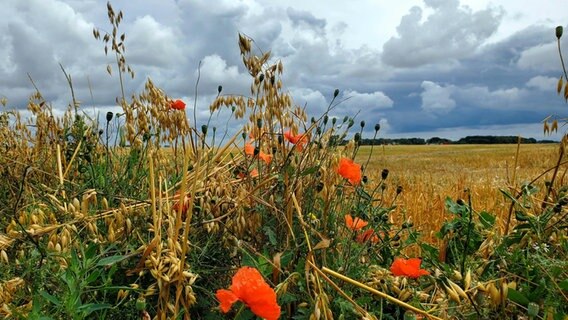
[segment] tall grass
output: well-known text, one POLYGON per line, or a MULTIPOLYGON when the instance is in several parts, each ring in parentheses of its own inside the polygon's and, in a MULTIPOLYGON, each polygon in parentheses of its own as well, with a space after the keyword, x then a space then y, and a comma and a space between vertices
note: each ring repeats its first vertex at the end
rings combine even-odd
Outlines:
MULTIPOLYGON (((126 60, 124 37, 119 30, 123 14, 108 4, 108 17, 113 31, 107 34, 95 29, 93 34, 116 59, 116 66, 106 66, 110 75, 119 74, 118 104, 123 112, 107 114, 103 125, 85 115, 73 94, 64 117, 55 117, 50 103, 37 91, 30 96, 28 109, 34 117, 24 120, 16 110, 0 113, 0 166, 2 170, 0 201, 0 314, 7 317, 54 319, 110 318, 131 319, 209 318, 230 317, 247 320, 254 317, 254 286, 244 295, 232 276, 245 265, 256 269, 276 295, 282 318, 307 319, 358 318, 370 319, 447 318, 563 317, 567 312, 567 245, 563 152, 543 178, 521 183, 530 174, 520 152, 512 167, 478 151, 474 160, 472 152, 458 151, 449 161, 400 167, 404 154, 394 155, 388 146, 376 147, 371 155, 359 145, 365 122, 330 117, 340 90, 330 93, 330 103, 322 116, 308 120, 304 109, 295 105, 282 84, 283 63, 267 53, 255 53, 252 40, 239 34, 238 44, 243 62, 251 77, 250 96, 224 95, 220 85, 217 98, 209 106, 211 114, 225 109, 233 121, 243 119, 245 123, 236 135, 219 140, 215 128, 200 122, 184 106, 148 79, 143 91, 129 96, 124 91, 125 74, 135 75, 126 60), (480 177, 476 169, 503 165, 516 177, 501 181, 471 180, 480 177), (221 311, 217 291, 232 284, 228 289, 240 294, 237 308, 221 311), (504 198, 508 208, 504 231, 502 205, 484 210, 477 199, 504 198), (503 183, 499 196, 481 197, 482 187, 497 188, 503 183), (473 161, 475 176, 458 172, 473 161), (444 207, 449 218, 432 222, 431 215, 441 216, 444 207), (434 229, 439 243, 431 242, 434 229), (544 184, 545 194, 537 191, 544 184)), ((414 157, 423 161, 425 156, 414 150, 414 157)), ((549 160, 545 154, 538 152, 543 163, 549 160)), ((63 70, 73 92, 71 77, 63 70)))

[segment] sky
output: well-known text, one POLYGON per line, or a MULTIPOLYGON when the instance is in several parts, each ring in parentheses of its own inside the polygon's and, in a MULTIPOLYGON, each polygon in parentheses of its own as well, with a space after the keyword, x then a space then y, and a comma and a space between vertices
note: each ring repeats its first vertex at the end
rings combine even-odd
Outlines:
MULTIPOLYGON (((371 135, 375 123, 381 124, 380 137, 441 137, 455 140, 468 135, 518 135, 540 139, 559 139, 561 135, 543 136, 542 120, 549 116, 565 118, 568 104, 556 94, 556 84, 561 72, 554 29, 558 25, 568 25, 568 3, 564 0, 402 0, 398 1, 330 0, 324 1, 212 0, 116 0, 111 2, 115 11, 123 10, 120 32, 126 33, 126 60, 136 73, 135 79, 125 81, 127 94, 141 92, 148 77, 172 98, 181 98, 188 102, 187 114, 192 116, 199 63, 201 74, 196 105, 199 125, 207 121, 209 106, 221 84, 225 94, 250 94, 250 78, 242 63, 237 43, 239 32, 251 37, 259 49, 272 52, 272 61, 281 60, 284 66, 283 89, 291 94, 295 104, 305 107, 310 116, 319 116, 326 109, 337 87, 342 102, 330 114, 341 119, 346 115, 367 121, 366 138, 371 135)), ((29 76, 55 110, 62 113, 71 100, 70 88, 59 64, 71 75, 76 95, 84 110, 117 111, 114 101, 120 94, 117 77, 106 74, 106 65, 113 62, 113 55, 105 56, 102 43, 93 38, 92 30, 111 31, 107 16, 106 0, 1 0, 0 7, 0 97, 8 99, 8 109, 25 110, 28 97, 35 91, 29 76)), ((213 120, 213 125, 225 123, 222 115, 213 120)), ((568 53, 568 42, 564 41, 561 49, 568 53)))

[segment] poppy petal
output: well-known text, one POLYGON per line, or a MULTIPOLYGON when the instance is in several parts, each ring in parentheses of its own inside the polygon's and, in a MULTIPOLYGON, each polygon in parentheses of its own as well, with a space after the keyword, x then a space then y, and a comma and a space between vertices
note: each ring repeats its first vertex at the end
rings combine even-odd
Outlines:
POLYGON ((220 289, 216 291, 216 296, 220 303, 220 307, 222 311, 222 312, 226 313, 230 310, 232 305, 239 300, 238 298, 232 291, 224 289, 220 289))

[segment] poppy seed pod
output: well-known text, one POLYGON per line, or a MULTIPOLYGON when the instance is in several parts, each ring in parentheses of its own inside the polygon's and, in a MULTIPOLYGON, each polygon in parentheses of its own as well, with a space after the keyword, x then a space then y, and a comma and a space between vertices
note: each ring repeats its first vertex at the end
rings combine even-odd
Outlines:
POLYGON ((325 125, 327 125, 329 119, 328 115, 325 115, 323 119, 324 126, 325 125))
POLYGON ((112 113, 114 112, 109 112, 111 111, 107 112, 106 117, 106 121, 109 122, 112 120, 114 114, 112 113))
POLYGON ((555 31, 556 33, 556 35, 557 39, 560 39, 563 33, 563 27, 561 26, 557 26, 555 31))
POLYGON ((365 121, 361 121, 360 124, 361 128, 364 128, 365 126, 365 121))
POLYGON ((204 136, 205 135, 207 134, 208 127, 207 125, 203 125, 201 126, 201 130, 204 136))
POLYGON ((222 91, 223 88, 220 84, 218 87, 218 93, 220 94, 222 91))
POLYGON ((375 131, 379 131, 381 126, 379 126, 381 125, 377 123, 376 125, 375 123, 375 128, 374 126, 375 131))
POLYGON ((396 193, 397 195, 401 193, 402 193, 403 189, 403 187, 399 185, 398 187, 397 185, 396 193))
POLYGON ((363 175, 362 182, 366 184, 368 181, 368 177, 365 175, 364 177, 363 175))
POLYGON ((256 123, 258 128, 262 128, 263 124, 263 122, 261 118, 257 119, 256 123))
POLYGON ((336 98, 337 97, 339 93, 339 89, 335 89, 334 94, 334 98, 336 98))
POLYGON ((389 172, 389 170, 387 169, 383 169, 381 173, 381 177, 383 180, 387 179, 389 172))

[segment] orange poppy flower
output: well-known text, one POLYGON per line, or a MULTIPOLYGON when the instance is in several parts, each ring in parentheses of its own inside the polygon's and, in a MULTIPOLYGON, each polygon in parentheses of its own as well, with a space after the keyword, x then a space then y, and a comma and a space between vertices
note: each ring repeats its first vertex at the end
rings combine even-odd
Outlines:
POLYGON ((422 259, 416 258, 405 259, 401 258, 395 258, 395 259, 390 269, 394 276, 404 276, 412 278, 417 278, 421 276, 431 274, 427 270, 421 269, 420 270, 421 260, 422 259))
MULTIPOLYGON (((258 177, 259 174, 257 169, 255 168, 249 173, 250 177, 254 177, 252 178, 258 177)), ((243 179, 246 177, 246 173, 245 172, 241 172, 237 174, 238 178, 243 179)))
POLYGON ((373 243, 377 243, 379 242, 379 238, 378 236, 373 229, 369 229, 364 232, 358 235, 357 234, 356 241, 359 243, 365 243, 369 242, 373 243))
POLYGON ((287 140, 293 144, 295 144, 298 151, 302 151, 305 144, 308 142, 307 137, 305 134, 299 134, 293 135, 289 130, 285 132, 284 131, 284 136, 286 140, 287 140))
MULTIPOLYGON (((260 159, 264 161, 267 165, 268 164, 270 163, 272 159, 272 155, 264 153, 265 152, 260 151, 258 155, 260 159)), ((246 143, 244 149, 246 155, 248 155, 253 156, 254 154, 255 147, 250 143, 246 143)))
POLYGON ((180 110, 184 110, 186 106, 186 105, 182 100, 178 99, 179 100, 171 101, 170 103, 170 107, 171 109, 180 110))
POLYGON ((345 222, 348 228, 354 231, 357 231, 368 225, 368 222, 365 221, 359 218, 352 219, 354 218, 350 215, 348 214, 346 215, 345 216, 345 222))
POLYGON ((340 159, 339 166, 337 171, 342 177, 347 179, 352 185, 356 185, 360 183, 361 179, 361 165, 356 163, 352 160, 348 158, 344 157, 340 159))
POLYGON ((262 276, 257 269, 250 267, 241 267, 232 278, 232 283, 228 290, 224 289, 217 289, 216 296, 220 303, 220 308, 223 313, 227 313, 235 302, 241 301, 249 307, 254 314, 267 320, 277 320, 280 316, 281 311, 280 307, 277 303, 275 291, 265 282, 262 276))
POLYGON ((272 155, 268 154, 265 153, 261 151, 259 154, 259 158, 265 162, 267 164, 269 164, 270 163, 272 159, 272 155))

